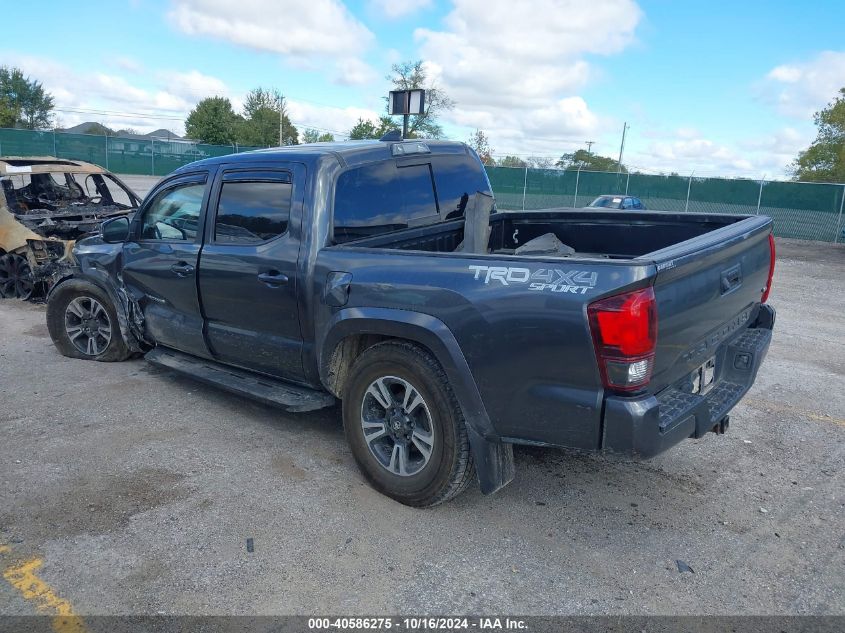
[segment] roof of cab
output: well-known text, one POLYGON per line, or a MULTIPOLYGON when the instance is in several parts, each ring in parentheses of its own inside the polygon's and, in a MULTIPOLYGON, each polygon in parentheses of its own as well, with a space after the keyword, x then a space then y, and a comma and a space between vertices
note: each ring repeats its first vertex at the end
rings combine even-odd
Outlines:
POLYGON ((367 140, 304 144, 263 149, 201 160, 179 168, 176 172, 189 170, 199 166, 238 163, 271 162, 275 160, 289 161, 294 160, 312 162, 323 156, 330 155, 346 166, 351 166, 393 158, 392 149, 394 145, 403 144, 424 143, 431 152, 419 155, 465 154, 469 150, 463 142, 420 139, 414 139, 405 141, 389 141, 367 140))

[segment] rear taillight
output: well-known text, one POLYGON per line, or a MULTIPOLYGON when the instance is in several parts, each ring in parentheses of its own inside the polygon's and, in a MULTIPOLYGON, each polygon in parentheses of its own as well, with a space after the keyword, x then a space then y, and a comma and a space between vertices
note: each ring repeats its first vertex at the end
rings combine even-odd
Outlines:
POLYGON ((761 298, 761 303, 765 303, 769 296, 772 284, 775 266, 776 253, 774 236, 770 233, 768 237, 769 241, 770 255, 769 270, 767 282, 761 298))
POLYGON ((656 303, 653 288, 648 288, 609 297, 591 303, 588 307, 589 321, 603 384, 608 389, 631 391, 647 386, 652 374, 657 335, 657 316, 656 303))

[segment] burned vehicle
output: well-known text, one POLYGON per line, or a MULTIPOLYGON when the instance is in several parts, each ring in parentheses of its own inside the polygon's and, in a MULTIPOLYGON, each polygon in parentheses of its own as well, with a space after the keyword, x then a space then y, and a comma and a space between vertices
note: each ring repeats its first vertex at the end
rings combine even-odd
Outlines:
POLYGON ((132 213, 140 205, 141 199, 115 176, 99 166, 79 161, 42 157, 12 158, 0 158, 0 267, 0 298, 42 298, 63 273, 74 265, 72 250, 76 240, 97 231, 100 221, 132 213))

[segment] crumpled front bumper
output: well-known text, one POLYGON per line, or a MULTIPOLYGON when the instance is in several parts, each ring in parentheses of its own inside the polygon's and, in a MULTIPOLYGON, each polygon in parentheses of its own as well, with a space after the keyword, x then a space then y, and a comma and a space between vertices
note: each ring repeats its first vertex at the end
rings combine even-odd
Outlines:
POLYGON ((652 457, 670 448, 684 439, 701 437, 710 431, 725 432, 728 414, 751 387, 770 345, 775 317, 775 309, 765 304, 761 307, 756 321, 741 334, 728 343, 721 372, 713 388, 705 395, 687 393, 672 385, 657 394, 636 398, 610 396, 605 399, 603 426, 602 449, 631 455, 642 458, 652 457))

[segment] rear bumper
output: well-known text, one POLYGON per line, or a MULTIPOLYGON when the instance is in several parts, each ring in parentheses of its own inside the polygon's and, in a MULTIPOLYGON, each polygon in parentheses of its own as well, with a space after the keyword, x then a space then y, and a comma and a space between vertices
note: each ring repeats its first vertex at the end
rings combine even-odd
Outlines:
POLYGON ((764 303, 754 324, 727 344, 717 382, 711 391, 705 395, 686 393, 671 385, 656 395, 633 398, 611 396, 606 398, 603 419, 602 449, 628 454, 643 458, 653 457, 687 438, 700 437, 713 430, 724 430, 728 413, 751 387, 770 345, 775 317, 775 310, 764 303))

